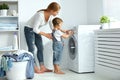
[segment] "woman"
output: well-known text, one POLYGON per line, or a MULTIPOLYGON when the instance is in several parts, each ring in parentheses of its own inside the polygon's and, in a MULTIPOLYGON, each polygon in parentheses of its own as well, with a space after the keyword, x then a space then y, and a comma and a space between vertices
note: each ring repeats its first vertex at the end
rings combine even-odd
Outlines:
MULTIPOLYGON (((52 28, 52 17, 57 15, 60 9, 60 5, 58 3, 54 2, 53 2, 49 4, 47 8, 48 9, 43 9, 36 12, 34 16, 27 22, 27 26, 25 26, 24 30, 27 44, 28 46, 28 50, 33 53, 34 56, 34 49, 35 45, 34 47, 35 44, 37 48, 37 56, 40 66, 40 71, 39 68, 38 69, 37 65, 34 66, 35 73, 51 72, 52 70, 47 69, 44 65, 43 56, 43 46, 42 39, 41 35, 42 35, 48 38, 52 38, 51 34, 40 31, 40 28, 49 23, 51 30, 52 28)), ((34 63, 36 64, 36 62, 34 63)))

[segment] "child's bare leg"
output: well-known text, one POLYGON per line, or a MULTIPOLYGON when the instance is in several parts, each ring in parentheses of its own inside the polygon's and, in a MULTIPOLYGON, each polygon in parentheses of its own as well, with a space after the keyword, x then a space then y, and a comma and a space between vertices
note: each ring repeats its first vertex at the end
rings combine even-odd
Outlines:
POLYGON ((65 73, 61 71, 59 65, 58 64, 54 64, 54 73, 59 74, 65 74, 65 73))

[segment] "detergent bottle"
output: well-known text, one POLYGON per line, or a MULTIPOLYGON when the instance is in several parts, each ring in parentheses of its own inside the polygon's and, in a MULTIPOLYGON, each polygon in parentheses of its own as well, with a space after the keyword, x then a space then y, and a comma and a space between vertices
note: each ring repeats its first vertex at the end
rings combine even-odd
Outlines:
POLYGON ((18 50, 18 39, 16 31, 14 34, 13 43, 13 48, 14 50, 18 50))

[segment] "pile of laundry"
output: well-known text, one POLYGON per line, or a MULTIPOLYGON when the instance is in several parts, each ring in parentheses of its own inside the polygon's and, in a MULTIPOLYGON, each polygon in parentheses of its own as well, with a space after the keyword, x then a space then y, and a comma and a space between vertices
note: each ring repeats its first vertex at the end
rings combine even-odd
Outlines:
POLYGON ((7 53, 3 54, 0 60, 0 77, 2 77, 6 76, 6 72, 10 70, 11 67, 12 69, 13 63, 14 62, 18 62, 29 61, 27 62, 26 75, 27 80, 28 79, 32 79, 34 76, 34 59, 33 54, 27 51, 23 50, 18 50, 17 52, 11 53, 7 53))

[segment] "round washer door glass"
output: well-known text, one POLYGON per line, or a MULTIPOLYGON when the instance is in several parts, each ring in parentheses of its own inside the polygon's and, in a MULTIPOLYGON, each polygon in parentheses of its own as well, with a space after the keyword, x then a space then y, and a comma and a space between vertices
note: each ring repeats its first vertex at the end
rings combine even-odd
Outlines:
POLYGON ((69 40, 69 55, 72 60, 74 60, 76 56, 76 40, 74 36, 72 36, 69 40))

